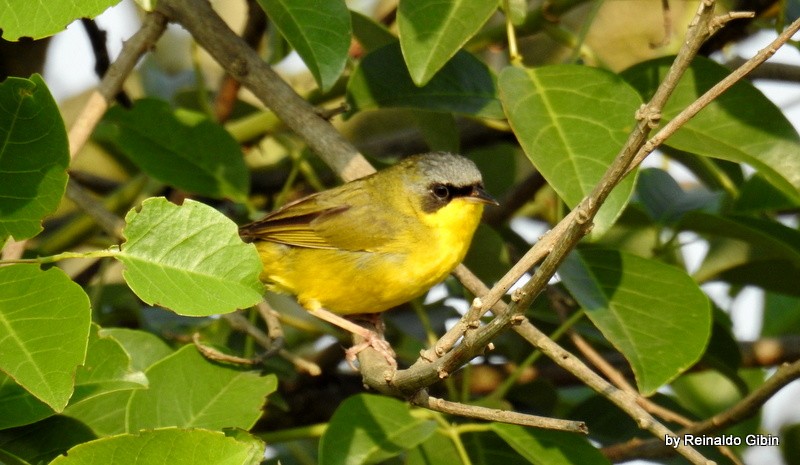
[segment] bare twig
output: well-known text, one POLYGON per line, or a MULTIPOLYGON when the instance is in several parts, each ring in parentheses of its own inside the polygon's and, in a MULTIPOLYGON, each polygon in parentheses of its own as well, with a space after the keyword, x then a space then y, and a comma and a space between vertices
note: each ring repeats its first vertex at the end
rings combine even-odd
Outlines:
POLYGON ((496 421, 524 426, 587 434, 588 430, 584 422, 558 419, 518 413, 517 412, 494 409, 473 405, 467 405, 429 396, 423 389, 409 400, 412 404, 444 413, 492 421, 496 421))
MULTIPOLYGON (((570 328, 568 332, 568 336, 573 344, 584 357, 611 382, 618 388, 638 397, 639 404, 649 412, 669 422, 674 422, 687 427, 692 421, 639 395, 637 390, 629 383, 627 379, 614 365, 610 363, 598 352, 574 329, 570 328)), ((548 286, 546 292, 548 299, 562 321, 567 319, 568 314, 575 304, 568 295, 555 286, 548 286)))
MULTIPOLYGON (((87 18, 82 18, 81 23, 86 31, 88 37, 95 57, 95 66, 94 70, 98 77, 102 79, 108 71, 111 62, 106 45, 107 34, 104 30, 100 29, 95 21, 87 18)), ((126 107, 130 107, 133 103, 121 87, 115 96, 117 103, 126 107)))
MULTIPOLYGON (((244 29, 242 33, 242 38, 248 46, 256 51, 267 27, 266 16, 263 10, 255 0, 247 0, 248 9, 247 18, 244 29)), ((237 99, 240 83, 230 75, 226 74, 223 78, 218 91, 214 107, 214 112, 219 123, 227 121, 231 114, 237 99)))
POLYGON ((118 58, 109 68, 98 87, 90 96, 83 110, 70 128, 69 135, 70 156, 74 158, 86 142, 97 124, 116 94, 122 89, 122 84, 129 75, 140 57, 150 49, 166 28, 166 18, 158 12, 147 14, 139 31, 126 41, 118 58))
MULTIPOLYGON (((258 344, 267 349, 267 354, 271 354, 275 350, 278 355, 295 365, 298 370, 305 372, 313 376, 317 376, 322 373, 319 366, 309 361, 297 356, 286 350, 273 345, 274 340, 258 328, 252 324, 238 312, 221 315, 233 328, 244 332, 253 338, 258 344)), ((264 355, 254 358, 256 364, 263 360, 264 355)))

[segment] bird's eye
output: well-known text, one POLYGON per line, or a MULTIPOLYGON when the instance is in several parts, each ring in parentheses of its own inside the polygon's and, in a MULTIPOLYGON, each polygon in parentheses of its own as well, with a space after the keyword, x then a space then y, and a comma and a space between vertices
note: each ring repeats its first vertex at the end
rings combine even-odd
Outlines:
POLYGON ((434 196, 439 199, 442 200, 449 198, 450 194, 448 187, 445 185, 439 184, 435 184, 431 190, 434 196))

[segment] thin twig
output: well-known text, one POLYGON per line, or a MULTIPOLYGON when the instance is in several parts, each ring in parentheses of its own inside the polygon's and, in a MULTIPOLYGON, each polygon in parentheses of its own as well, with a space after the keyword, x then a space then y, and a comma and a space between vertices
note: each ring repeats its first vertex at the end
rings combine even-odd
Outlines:
MULTIPOLYGON (((253 325, 239 313, 237 312, 221 315, 233 328, 244 332, 253 338, 260 345, 267 349, 267 354, 271 354, 273 348, 272 344, 273 340, 266 334, 257 327, 253 325)), ((278 348, 276 352, 279 356, 292 363, 300 371, 305 372, 312 376, 317 376, 322 373, 320 367, 314 363, 304 359, 282 348, 278 348)), ((264 359, 263 355, 254 359, 256 363, 260 362, 264 359)))
MULTIPOLYGON (((762 406, 780 390, 791 382, 800 379, 800 360, 793 363, 781 366, 777 371, 758 388, 725 411, 703 421, 694 424, 690 427, 676 433, 677 437, 686 434, 710 434, 727 428, 751 417, 757 413, 762 406)), ((670 453, 671 448, 665 449, 663 440, 654 439, 644 440, 639 439, 603 448, 603 453, 614 462, 632 460, 638 458, 645 459, 665 456, 670 453)))
MULTIPOLYGON (((610 363, 573 328, 569 328, 568 336, 575 347, 595 368, 617 387, 637 397, 639 404, 649 412, 660 417, 665 421, 678 423, 683 426, 691 425, 692 421, 681 415, 655 403, 639 394, 635 387, 629 383, 627 379, 614 365, 610 363)), ((552 306, 562 321, 567 319, 570 310, 574 310, 575 304, 568 295, 555 286, 548 286, 545 292, 552 306)))
MULTIPOLYGON (((100 29, 94 20, 87 18, 82 18, 81 23, 86 31, 88 37, 95 57, 95 65, 94 69, 97 76, 101 79, 106 75, 111 63, 106 44, 107 38, 107 34, 104 30, 100 29)), ((127 107, 131 107, 132 103, 130 98, 121 87, 115 96, 115 100, 121 105, 127 107)))
POLYGON ((131 38, 126 41, 118 58, 108 69, 98 87, 90 96, 81 113, 72 125, 69 131, 69 145, 70 155, 73 159, 84 145, 116 94, 122 89, 122 84, 130 74, 140 57, 151 48, 164 31, 167 23, 166 16, 157 12, 147 14, 140 29, 131 38))
POLYGON ((791 24, 775 39, 767 46, 762 49, 754 56, 707 91, 694 102, 688 106, 659 130, 656 135, 651 138, 639 150, 630 166, 629 171, 633 170, 654 150, 704 108, 761 64, 766 61, 800 29, 800 18, 791 24))
MULTIPOLYGON (((236 102, 240 84, 236 79, 227 73, 223 78, 218 90, 216 99, 214 105, 214 111, 217 121, 222 123, 228 120, 233 111, 236 102)), ((248 45, 252 49, 257 50, 267 26, 266 17, 264 11, 255 0, 247 0, 247 8, 248 6, 247 18, 244 29, 242 33, 242 38, 248 45)))
POLYGON ((423 389, 409 400, 412 404, 440 412, 454 415, 491 421, 496 421, 524 426, 570 432, 588 434, 588 429, 584 422, 558 419, 518 413, 519 412, 508 411, 458 403, 430 396, 423 389))

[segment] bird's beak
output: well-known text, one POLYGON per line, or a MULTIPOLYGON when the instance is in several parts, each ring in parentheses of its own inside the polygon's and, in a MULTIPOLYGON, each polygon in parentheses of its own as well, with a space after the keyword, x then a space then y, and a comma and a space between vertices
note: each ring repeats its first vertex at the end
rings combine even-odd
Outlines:
POLYGON ((489 194, 481 187, 475 186, 469 196, 463 198, 471 202, 482 203, 492 205, 499 206, 499 203, 489 194))

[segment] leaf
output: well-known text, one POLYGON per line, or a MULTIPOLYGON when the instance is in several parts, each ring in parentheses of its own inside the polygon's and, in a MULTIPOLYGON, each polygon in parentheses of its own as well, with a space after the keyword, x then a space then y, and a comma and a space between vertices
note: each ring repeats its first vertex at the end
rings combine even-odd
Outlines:
MULTIPOLYGON (((0 449, 14 454, 32 464, 47 463, 59 455, 64 453, 70 448, 78 444, 97 438, 86 426, 73 419, 57 415, 37 423, 17 428, 0 431, 0 449)), ((0 463, 7 465, 1 458, 0 463)))
POLYGON ((344 0, 327 0, 322 2, 315 0, 258 0, 258 2, 284 37, 297 52, 311 71, 321 89, 325 91, 329 90, 343 72, 348 56, 352 31, 350 15, 344 0))
POLYGON ((98 334, 99 326, 92 325, 85 364, 77 370, 75 381, 76 385, 75 392, 70 401, 71 404, 101 394, 117 391, 143 388, 147 387, 147 380, 143 372, 132 369, 131 364, 131 359, 120 344, 111 337, 103 337, 98 334))
MULTIPOLYGON (((19 240, 30 238, 42 231, 41 221, 46 216, 54 212, 63 196, 68 178, 66 171, 69 164, 69 155, 66 131, 57 106, 40 75, 35 74, 29 79, 10 77, 0 84, 0 248, 10 235, 19 240)), ((8 13, 9 7, 0 8, 0 17, 8 13)), ((0 23, 5 29, 6 25, 0 18, 0 23)))
POLYGON ((0 369, 32 394, 58 412, 64 409, 72 393, 77 366, 83 363, 86 355, 91 315, 89 299, 80 287, 68 278, 64 272, 55 267, 43 272, 35 265, 12 265, 0 268, 0 330, 0 355, 0 369))
POLYGON ((630 362, 640 391, 648 396, 696 363, 702 355, 710 337, 712 320, 709 300, 695 282, 680 269, 663 263, 612 250, 583 250, 569 255, 558 271, 563 283, 599 330, 630 362))
POLYGON ((704 210, 710 213, 719 212, 723 198, 723 194, 718 192, 712 192, 703 188, 696 188, 686 192, 679 185, 674 178, 665 171, 653 168, 649 168, 640 171, 636 189, 638 199, 651 218, 661 224, 672 224, 678 221, 688 212, 704 210))
MULTIPOLYGON (((641 101, 636 92, 616 75, 602 70, 576 65, 557 65, 531 69, 508 67, 501 72, 499 82, 501 99, 513 131, 529 159, 570 208, 574 207, 593 190, 624 144, 634 122, 633 116, 641 101)), ((630 175, 614 189, 596 215, 592 234, 599 237, 612 226, 626 205, 634 187, 635 177, 630 175)))
POLYGON ((261 299, 263 287, 258 278, 262 266, 254 245, 243 243, 238 235, 236 225, 212 208, 198 202, 186 200, 183 206, 173 205, 163 198, 151 198, 144 201, 140 211, 131 210, 126 217, 127 225, 123 231, 126 241, 115 256, 125 264, 124 278, 134 292, 147 304, 164 306, 182 315, 203 316, 229 312, 254 305, 261 299))
POLYGON ((117 4, 121 0, 83 0, 79 2, 32 2, 25 0, 4 0, 0 6, 0 25, 2 25, 2 38, 9 41, 16 41, 23 37, 38 39, 52 35, 65 29, 68 24, 79 18, 93 18, 97 16, 109 7, 117 4))
POLYGON ((358 40, 364 50, 369 52, 386 45, 397 42, 398 38, 394 35, 383 25, 375 21, 371 18, 356 11, 350 11, 354 37, 358 40))
POLYGON ((528 461, 511 448, 493 432, 487 431, 479 433, 471 433, 462 435, 462 441, 467 452, 471 460, 472 465, 529 465, 528 461))
POLYGON ((376 395, 360 394, 348 398, 337 408, 320 440, 319 447, 319 465, 357 465, 377 463, 397 455, 403 451, 414 447, 424 441, 434 433, 436 426, 434 421, 414 418, 410 413, 407 405, 395 399, 376 395))
POLYGON ((800 201, 796 198, 792 198, 786 195, 774 186, 763 176, 759 174, 755 174, 742 184, 740 188, 739 197, 735 199, 733 209, 738 212, 754 212, 777 211, 794 209, 800 207, 800 201))
POLYGON ((407 452, 405 465, 434 465, 457 464, 462 462, 458 450, 455 446, 451 438, 439 431, 435 431, 430 437, 423 442, 407 452))
MULTIPOLYGON (((710 247, 701 265, 693 276, 700 283, 721 277, 723 273, 745 265, 780 261, 789 267, 800 268, 800 232, 774 221, 735 215, 725 217, 694 212, 687 215, 679 226, 681 230, 690 230, 710 237, 710 247)), ((751 284, 762 285, 780 284, 780 280, 786 278, 790 279, 789 288, 797 291, 797 286, 790 284, 796 281, 793 277, 795 273, 784 274, 760 273, 753 274, 751 284)), ((773 264, 766 268, 780 269, 773 264)))
POLYGON ((239 146, 229 133, 202 114, 186 110, 174 110, 164 101, 152 99, 138 100, 130 111, 117 105, 108 111, 94 133, 95 139, 120 151, 147 174, 164 183, 191 192, 215 198, 225 198, 244 203, 249 192, 249 174, 239 146))
POLYGON ((529 428, 509 424, 491 423, 491 429, 496 433, 518 453, 527 459, 533 465, 566 465, 579 464, 583 465, 600 464, 611 464, 609 460, 583 436, 566 432, 529 428))
POLYGON ((0 430, 20 426, 31 424, 54 415, 55 412, 46 404, 34 396, 10 378, 0 371, 0 430))
POLYGON ((499 119, 504 117, 500 103, 497 99, 497 87, 494 76, 486 66, 472 55, 464 51, 458 52, 425 86, 419 87, 414 84, 406 70, 398 42, 377 49, 366 55, 351 76, 347 88, 347 101, 350 108, 349 115, 362 110, 381 108, 412 108, 457 113, 482 117, 499 119))
POLYGON ((399 3, 397 15, 400 41, 404 58, 411 76, 416 85, 423 86, 436 74, 483 25, 497 8, 497 2, 482 0, 404 0, 399 3))
POLYGON ((135 390, 131 389, 126 391, 115 391, 103 393, 93 396, 76 403, 68 405, 63 412, 64 415, 78 420, 89 428, 99 437, 109 436, 126 433, 126 425, 127 405, 135 390))
POLYGON ((245 371, 213 363, 201 356, 193 345, 188 345, 151 366, 146 372, 150 385, 149 389, 135 391, 128 405, 128 418, 127 431, 132 432, 139 430, 172 426, 187 428, 194 427, 214 429, 231 428, 250 429, 260 417, 265 398, 278 387, 275 375, 261 376, 255 371, 245 371))
MULTIPOLYGON (((800 201, 800 136, 779 108, 750 83, 741 80, 700 112, 665 142, 670 147, 704 156, 748 164, 754 168, 772 184, 795 202, 800 201)), ((662 111, 662 123, 667 123, 699 96, 729 74, 730 70, 704 57, 697 57, 686 72, 662 111)), ((649 61, 636 65, 623 72, 622 76, 647 99, 655 90, 672 62, 672 57, 649 61)))
POLYGON ((785 336, 800 333, 800 297, 785 295, 772 292, 767 292, 764 299, 764 311, 761 335, 764 338, 785 336))
POLYGON ((112 338, 118 342, 130 356, 131 360, 132 368, 138 370, 145 370, 153 364, 174 352, 164 341, 155 335, 146 331, 123 328, 101 328, 98 335, 112 338))
POLYGON ((93 464, 114 465, 147 465, 165 463, 172 465, 258 465, 263 458, 264 444, 254 438, 248 441, 228 436, 221 432, 198 429, 186 430, 171 428, 159 430, 142 432, 137 434, 127 434, 100 439, 79 445, 69 450, 66 456, 59 456, 49 465, 89 465, 93 464))
MULTIPOLYGON (((96 393, 77 402, 71 402, 64 411, 63 414, 79 420, 91 429, 98 436, 109 436, 126 432, 126 425, 127 405, 135 389, 129 389, 121 391, 107 391, 96 393)), ((134 370, 144 371, 153 364, 174 352, 169 346, 156 336, 145 331, 122 328, 102 328, 98 333, 100 337, 113 340, 122 347, 129 356, 130 367, 134 370)))

